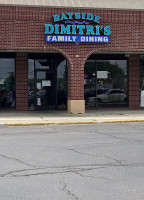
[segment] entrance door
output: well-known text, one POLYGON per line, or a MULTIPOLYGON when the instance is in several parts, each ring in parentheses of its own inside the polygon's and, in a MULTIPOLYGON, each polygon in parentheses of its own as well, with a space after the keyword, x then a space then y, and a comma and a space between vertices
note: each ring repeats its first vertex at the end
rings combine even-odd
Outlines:
POLYGON ((57 109, 61 110, 66 109, 67 99, 67 64, 65 59, 61 54, 49 53, 41 53, 43 54, 37 53, 39 54, 29 54, 28 67, 28 104, 29 110, 57 110, 57 109))
POLYGON ((35 106, 36 110, 48 110, 55 109, 56 105, 56 93, 55 89, 56 87, 54 83, 54 73, 50 72, 48 71, 50 70, 36 70, 35 75, 35 106))

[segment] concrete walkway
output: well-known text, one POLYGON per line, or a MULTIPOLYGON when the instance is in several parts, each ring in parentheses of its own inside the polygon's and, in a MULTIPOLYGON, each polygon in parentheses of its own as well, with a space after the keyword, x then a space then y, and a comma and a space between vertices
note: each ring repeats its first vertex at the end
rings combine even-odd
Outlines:
POLYGON ((35 111, 21 112, 15 111, 7 112, 9 111, 0 112, 0 124, 2 124, 10 126, 23 126, 40 125, 61 124, 86 124, 107 123, 114 123, 135 122, 144 122, 144 110, 112 110, 114 111, 106 110, 92 110, 90 111, 86 111, 86 113, 84 114, 69 114, 65 111, 47 111, 43 112, 35 111))

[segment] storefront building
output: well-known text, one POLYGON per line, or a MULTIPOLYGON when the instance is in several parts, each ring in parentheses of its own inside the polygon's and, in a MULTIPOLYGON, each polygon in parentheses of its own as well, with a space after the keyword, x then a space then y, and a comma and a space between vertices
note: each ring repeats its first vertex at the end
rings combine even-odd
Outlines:
POLYGON ((0 107, 2 110, 9 109, 16 109, 17 111, 46 110, 66 110, 70 113, 85 113, 86 109, 126 108, 133 109, 142 109, 142 101, 141 94, 144 87, 144 45, 143 41, 144 37, 144 5, 143 1, 131 1, 127 2, 119 1, 115 3, 107 0, 105 5, 100 1, 95 1, 91 0, 87 2, 80 0, 76 2, 72 1, 60 1, 54 2, 42 2, 28 3, 22 1, 18 6, 16 1, 10 1, 6 3, 1 1, 0 10, 0 93, 0 107))

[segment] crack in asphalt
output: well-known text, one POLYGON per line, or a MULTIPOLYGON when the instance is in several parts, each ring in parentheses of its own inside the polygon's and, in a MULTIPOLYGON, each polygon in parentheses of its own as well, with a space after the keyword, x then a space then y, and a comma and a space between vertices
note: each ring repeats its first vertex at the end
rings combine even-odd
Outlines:
MULTIPOLYGON (((5 156, 7 155, 0 154, 0 156, 9 160, 13 160, 19 163, 32 167, 31 169, 27 169, 12 171, 10 171, 4 174, 0 174, 1 179, 2 178, 8 176, 18 177, 23 176, 32 176, 48 174, 47 175, 55 174, 68 173, 78 171, 76 172, 84 171, 100 169, 100 168, 115 167, 129 166, 129 164, 126 164, 119 160, 108 156, 97 154, 92 154, 84 153, 74 149, 70 148, 66 148, 51 146, 47 146, 45 147, 51 148, 62 149, 75 152, 76 153, 87 156, 98 157, 106 158, 114 161, 113 163, 97 164, 82 165, 60 166, 46 167, 48 166, 36 166, 25 162, 16 158, 5 156), (47 172, 49 171, 43 172, 39 172, 23 174, 19 174, 17 173, 24 172, 28 172, 40 170, 44 170, 48 169, 57 169, 60 171, 47 172), (61 171, 59 170, 63 169, 65 170, 61 171)), ((140 163, 133 163, 132 165, 136 167, 140 165, 140 163)), ((143 162, 142 164, 141 162, 142 167, 144 166, 143 162)))
POLYGON ((115 138, 121 140, 122 143, 124 141, 129 142, 133 142, 144 143, 144 141, 143 140, 133 139, 122 137, 116 136, 109 134, 99 131, 97 131, 98 134, 103 135, 109 136, 113 138, 115 138))
POLYGON ((10 171, 4 174, 0 174, 0 178, 3 178, 9 175, 11 177, 23 177, 43 175, 52 175, 57 174, 74 173, 80 175, 84 177, 95 178, 99 178, 106 179, 111 181, 115 181, 114 180, 103 177, 97 177, 85 175, 81 174, 81 172, 85 172, 90 171, 104 169, 111 167, 144 167, 144 163, 135 163, 125 164, 111 163, 107 163, 105 164, 98 164, 92 165, 78 166, 57 166, 58 171, 51 171, 53 172, 48 171, 36 172, 39 170, 46 170, 51 169, 55 169, 57 168, 53 166, 53 167, 38 168, 32 169, 27 169, 12 171, 10 171), (30 171, 35 171, 35 173, 18 174, 16 173, 25 172, 32 172, 30 171))
MULTIPOLYGON (((69 173, 74 173, 76 171, 91 171, 93 170, 107 168, 104 166, 100 166, 96 167, 92 166, 91 168, 82 168, 83 167, 85 166, 81 166, 81 168, 79 166, 63 166, 59 167, 57 166, 58 171, 48 172, 50 171, 40 172, 31 173, 23 174, 18 174, 16 173, 23 172, 28 172, 41 170, 56 169, 56 167, 47 167, 43 168, 27 169, 12 171, 10 171, 4 174, 0 174, 1 179, 2 178, 8 176, 8 175, 14 177, 22 177, 29 176, 46 175, 60 174, 69 173)), ((86 165, 85 167, 87 167, 86 165)))
POLYGON ((93 176, 91 176, 83 174, 78 171, 76 173, 81 176, 84 177, 89 178, 100 179, 109 180, 107 181, 116 182, 113 180, 105 177, 101 177, 97 176, 99 177, 93 176))
POLYGON ((8 175, 10 175, 14 173, 21 172, 25 172, 23 171, 27 172, 25 171, 35 170, 33 169, 24 169, 22 170, 10 171, 4 174, 0 174, 0 177, 4 177, 8 175))
MULTIPOLYGON (((117 162, 121 164, 122 164, 122 161, 116 159, 108 156, 97 154, 90 154, 81 152, 77 150, 70 148, 72 149, 68 148, 66 148, 51 146, 46 146, 49 148, 64 149, 65 150, 72 151, 81 155, 90 156, 95 157, 99 157, 109 159, 117 162)), ((36 166, 25 162, 16 158, 9 157, 5 155, 0 154, 0 156, 7 159, 16 161, 22 164, 24 164, 28 166, 34 167, 35 169, 36 166)), ((39 166, 38 166, 36 167, 41 167, 39 166)))
POLYGON ((61 149, 71 151, 72 151, 81 155, 89 156, 96 157, 106 158, 117 162, 121 164, 122 164, 122 161, 118 160, 119 159, 114 158, 104 155, 96 154, 84 153, 79 151, 75 149, 69 148, 60 147, 52 146, 41 146, 44 147, 50 148, 61 149))
POLYGON ((76 195, 66 188, 68 187, 66 183, 62 182, 61 183, 65 186, 61 189, 67 193, 65 194, 69 194, 68 195, 73 197, 74 199, 79 200, 80 200, 76 195))
POLYGON ((112 158, 108 156, 97 154, 90 154, 77 151, 79 150, 71 149, 67 149, 70 150, 79 154, 88 156, 99 157, 106 158, 117 162, 121 164, 123 163, 121 161, 114 158, 112 158))
POLYGON ((7 155, 0 154, 0 156, 4 158, 9 160, 13 160, 17 162, 25 165, 30 166, 35 168, 36 166, 25 162, 16 158, 5 156, 7 155))

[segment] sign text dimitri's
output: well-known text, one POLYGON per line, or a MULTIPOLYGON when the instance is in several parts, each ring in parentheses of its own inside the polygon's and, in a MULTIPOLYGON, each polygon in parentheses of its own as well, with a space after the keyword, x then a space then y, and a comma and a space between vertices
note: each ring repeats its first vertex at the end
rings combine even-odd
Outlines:
POLYGON ((110 26, 101 26, 99 25, 100 21, 100 17, 99 16, 88 13, 69 13, 69 12, 65 14, 63 12, 61 15, 55 14, 57 15, 53 15, 54 21, 55 24, 45 24, 45 32, 46 36, 45 38, 47 42, 109 42, 111 38, 107 37, 111 34, 110 26), (92 25, 91 23, 96 23, 96 25, 92 25), (64 23, 62 24, 59 23, 64 23))

